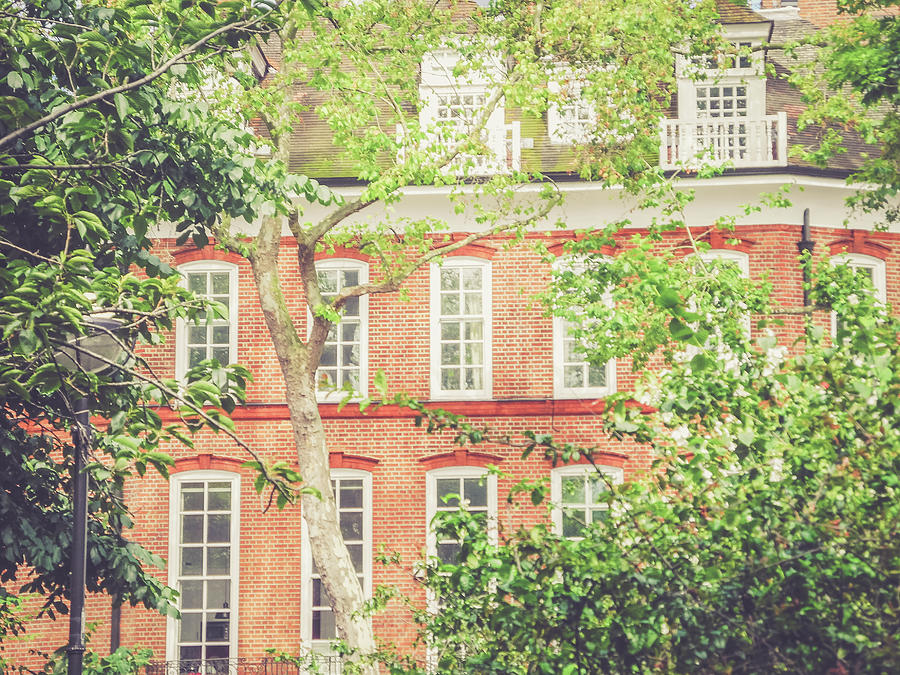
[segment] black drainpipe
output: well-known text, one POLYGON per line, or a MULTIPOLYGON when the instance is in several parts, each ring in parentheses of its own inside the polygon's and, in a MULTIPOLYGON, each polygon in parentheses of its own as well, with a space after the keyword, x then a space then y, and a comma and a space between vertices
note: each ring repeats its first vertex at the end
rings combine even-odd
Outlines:
POLYGON ((810 208, 805 208, 803 214, 803 222, 801 232, 801 239, 797 243, 797 247, 801 254, 808 253, 810 259, 808 262, 805 256, 801 263, 801 267, 803 278, 803 303, 804 307, 809 307, 809 289, 808 287, 810 282, 809 267, 811 263, 811 258, 815 243, 810 237, 810 208))

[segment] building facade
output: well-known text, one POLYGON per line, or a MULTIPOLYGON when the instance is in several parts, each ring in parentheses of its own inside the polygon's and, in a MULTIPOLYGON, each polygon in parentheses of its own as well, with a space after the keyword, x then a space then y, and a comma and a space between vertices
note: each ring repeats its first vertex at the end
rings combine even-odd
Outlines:
MULTIPOLYGON (((605 438, 598 415, 607 393, 628 388, 636 376, 627 359, 592 367, 577 349, 562 320, 549 317, 535 299, 549 284, 552 267, 531 243, 560 254, 576 230, 595 227, 620 215, 622 201, 597 185, 561 173, 556 177, 567 198, 560 214, 570 229, 537 231, 512 248, 504 236, 488 237, 456 251, 441 264, 422 267, 405 283, 405 298, 392 294, 364 297, 346 306, 344 318, 328 338, 319 373, 339 386, 347 383, 373 397, 375 373, 384 371, 391 389, 468 416, 473 423, 511 434, 527 429, 599 449, 594 458, 615 481, 628 480, 650 467, 649 450, 605 438)), ((254 473, 241 465, 248 458, 226 437, 204 432, 194 450, 171 447, 176 462, 170 482, 150 475, 129 485, 125 497, 136 518, 132 538, 169 561, 160 578, 181 591, 181 620, 126 606, 114 617, 108 598, 92 597, 88 604, 88 620, 98 622, 91 646, 103 652, 115 623, 121 645, 149 647, 176 672, 225 669, 235 658, 258 663, 270 648, 296 654, 304 647, 325 652, 334 633, 332 612, 309 553, 299 507, 273 508, 253 489, 254 473)), ((686 216, 695 236, 710 245, 709 256, 731 259, 752 279, 768 275, 777 301, 795 307, 803 304, 802 276, 797 257, 803 219, 808 217, 815 254, 868 270, 879 297, 893 305, 900 303, 900 233, 875 231, 873 219, 857 218, 845 229, 847 176, 861 156, 854 146, 839 166, 819 170, 788 158, 788 146, 803 139, 796 126, 798 100, 781 78, 765 79, 761 49, 737 60, 725 75, 710 81, 680 78, 676 104, 660 130, 659 163, 672 169, 702 151, 731 167, 715 179, 683 179, 698 193, 686 216), (763 209, 741 219, 733 234, 714 230, 710 223, 786 185, 792 186, 792 207, 763 209)), ((323 390, 320 399, 342 532, 365 592, 385 583, 423 604, 426 596, 415 574, 425 556, 453 557, 455 542, 437 540, 428 526, 436 512, 457 508, 456 494, 501 531, 547 519, 566 537, 597 516, 589 464, 554 465, 538 456, 523 460, 517 449, 492 444, 462 449, 448 436, 425 434, 409 410, 390 406, 362 412, 323 390), (510 487, 523 478, 549 477, 555 509, 505 502, 510 487), (398 553, 399 565, 377 562, 382 550, 398 553), (508 478, 487 473, 497 465, 508 478)), ((163 233, 156 253, 183 273, 188 287, 229 307, 228 317, 202 325, 179 324, 170 339, 147 356, 156 373, 179 375, 206 357, 246 365, 254 374, 245 403, 233 415, 238 435, 269 460, 294 461, 295 453, 281 374, 265 325, 248 262, 222 251, 181 247, 163 233)), ((573 97, 571 104, 553 109, 535 126, 501 110, 489 123, 484 172, 518 168, 536 148, 550 153, 577 140, 591 111, 573 97)), ((831 18, 821 2, 798 2, 755 12, 724 2, 721 13, 728 37, 742 47, 782 41, 831 18)), ((484 102, 477 82, 464 91, 445 89, 440 61, 453 54, 438 54, 422 68, 422 95, 430 102, 422 114, 449 119, 484 102)), ((373 272, 372 261, 351 249, 321 254, 317 269, 326 295, 367 280, 373 272)), ((372 620, 377 635, 400 644, 411 644, 417 632, 407 611, 395 603, 372 620)), ((287 301, 303 332, 309 321, 290 237, 282 242, 280 264, 285 280, 296 280, 287 301)), ((397 208, 413 217, 445 208, 441 188, 409 188, 397 208)), ((26 661, 29 648, 47 651, 65 642, 63 624, 33 626, 32 639, 13 646, 26 661)), ((617 246, 627 247, 630 236, 647 228, 651 214, 643 214, 618 238, 617 246)), ((343 181, 338 172, 319 177, 350 197, 358 188, 343 181)), ((780 75, 787 68, 776 51, 767 55, 780 75)), ((679 246, 685 236, 674 232, 662 246, 679 246)), ((787 335, 800 330, 799 319, 780 328, 787 335)), ((466 232, 466 222, 456 221, 453 231, 466 232)), ((820 312, 823 325, 837 319, 820 312)))

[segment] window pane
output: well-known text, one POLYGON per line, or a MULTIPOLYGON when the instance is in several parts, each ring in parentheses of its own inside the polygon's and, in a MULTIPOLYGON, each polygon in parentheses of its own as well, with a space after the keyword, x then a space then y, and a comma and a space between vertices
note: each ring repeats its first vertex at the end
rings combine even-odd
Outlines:
POLYGON ((188 343, 192 345, 205 345, 207 341, 207 327, 204 325, 190 325, 188 328, 188 343))
POLYGON ((203 547, 190 547, 192 548, 183 547, 181 550, 181 563, 180 574, 183 576, 200 576, 203 572, 202 568, 203 560, 203 547))
POLYGON ((566 510, 563 514, 563 536, 568 538, 582 536, 585 524, 584 520, 585 516, 584 510, 566 510))
POLYGON ((313 612, 312 639, 334 639, 336 634, 333 615, 331 611, 318 610, 313 612))
POLYGON ((362 512, 340 512, 340 524, 342 537, 349 540, 358 540, 362 538, 362 512))
POLYGON ((441 290, 455 290, 459 289, 459 270, 444 268, 440 270, 441 286, 441 290))
POLYGON ((482 311, 482 295, 479 293, 464 293, 464 313, 468 315, 480 315, 482 311))
POLYGON ((455 563, 458 561, 460 549, 460 544, 456 542, 437 543, 437 556, 442 563, 449 564, 455 563))
POLYGON ((364 572, 363 565, 363 544, 348 544, 347 548, 354 566, 355 571, 361 574, 364 572))
POLYGON ((221 543, 230 541, 230 530, 231 520, 230 515, 211 515, 207 517, 207 542, 221 543))
POLYGON ((460 334, 460 322, 441 322, 441 340, 459 340, 460 334))
POLYGON ((460 365, 460 344, 453 343, 445 344, 447 343, 441 345, 441 365, 460 365))
POLYGON ((216 347, 212 351, 212 358, 219 362, 219 364, 223 365, 227 365, 230 361, 229 348, 216 347))
POLYGON ((583 504, 585 499, 584 487, 585 479, 581 476, 568 476, 561 478, 561 498, 563 503, 574 504, 583 504))
POLYGON ((441 373, 441 389, 447 391, 453 391, 460 390, 460 369, 454 369, 442 368, 441 373))
POLYGON ((206 582, 207 586, 207 596, 206 607, 211 609, 220 608, 229 608, 230 586, 230 580, 211 580, 206 582))
POLYGON ((459 295, 455 294, 441 294, 441 315, 458 315, 460 307, 459 302, 459 295))
POLYGON ((212 335, 212 344, 223 345, 229 344, 230 338, 230 326, 213 326, 211 331, 212 335))
POLYGON ((342 271, 343 278, 342 279, 342 283, 343 287, 353 286, 358 285, 359 281, 359 271, 354 269, 352 270, 348 269, 342 271))
POLYGON ((483 339, 482 321, 468 321, 464 323, 464 339, 474 341, 483 339))
POLYGON ((230 488, 226 490, 215 489, 215 490, 211 489, 208 496, 208 509, 212 511, 229 511, 231 507, 231 497, 230 488))
POLYGON ((487 507, 487 482, 481 478, 466 478, 464 481, 464 497, 468 502, 469 506, 474 507, 487 507))
POLYGON ((579 365, 569 365, 564 367, 564 386, 567 388, 581 388, 584 386, 583 373, 583 366, 579 365))
POLYGON ((230 547, 209 547, 207 550, 207 568, 206 573, 212 575, 221 575, 228 574, 230 570, 230 547))
POLYGON ((453 478, 448 479, 436 479, 437 507, 443 506, 454 507, 459 507, 458 496, 460 492, 460 483, 459 479, 453 478), (451 497, 448 495, 456 495, 451 497))
POLYGON ((346 300, 343 309, 344 316, 357 317, 360 315, 360 301, 358 297, 351 297, 346 300))
POLYGON ((462 270, 463 289, 468 290, 482 290, 482 270, 479 268, 466 268, 462 270))
POLYGON ((179 637, 179 641, 184 642, 201 642, 202 613, 191 613, 183 612, 180 624, 179 637))
POLYGON ((606 366, 596 366, 592 365, 588 367, 589 379, 588 385, 591 387, 606 387, 606 366))
POLYGON ((229 612, 221 612, 217 613, 206 613, 206 642, 224 642, 228 640, 229 636, 228 628, 229 624, 228 620, 229 616, 229 612))
POLYGON ((182 517, 182 526, 181 539, 182 543, 202 543, 203 539, 203 515, 186 515, 182 517))
POLYGON ((346 342, 359 342, 360 326, 357 322, 345 322, 341 324, 341 339, 346 342))
POLYGON ((188 273, 188 289, 193 293, 199 295, 207 295, 206 273, 188 273))
POLYGON ((180 599, 182 609, 198 609, 202 608, 203 600, 203 581, 185 581, 180 584, 181 595, 180 599))
POLYGON ((465 371, 465 390, 479 390, 483 388, 482 377, 482 372, 480 368, 476 369, 468 368, 465 371))
POLYGON ((321 294, 333 295, 337 293, 338 289, 338 272, 335 270, 318 271, 318 279, 321 294))
POLYGON ((215 295, 223 295, 227 296, 229 294, 230 278, 230 274, 227 272, 216 272, 211 274, 211 293, 215 295))
POLYGON ((188 359, 190 368, 193 368, 206 359, 206 352, 205 348, 189 348, 189 357, 188 359))
POLYGON ((482 345, 479 343, 471 343, 465 345, 465 363, 471 365, 482 365, 483 361, 482 354, 482 345))
POLYGON ((361 508, 363 505, 363 492, 362 481, 357 481, 342 481, 339 495, 341 508, 361 508))

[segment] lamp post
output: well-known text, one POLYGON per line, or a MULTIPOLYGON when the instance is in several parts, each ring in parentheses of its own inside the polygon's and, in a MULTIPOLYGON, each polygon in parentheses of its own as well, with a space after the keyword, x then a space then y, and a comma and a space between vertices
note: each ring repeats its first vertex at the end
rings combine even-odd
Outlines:
MULTIPOLYGON (((66 650, 68 675, 81 675, 83 671, 84 639, 84 610, 86 579, 88 476, 85 470, 86 458, 92 442, 89 399, 81 395, 74 405, 75 427, 73 433, 75 459, 73 481, 73 527, 71 555, 69 642, 66 650)), ((56 362, 63 368, 70 371, 98 373, 113 367, 122 353, 121 344, 113 333, 122 326, 122 322, 111 318, 92 318, 87 321, 88 335, 75 338, 55 353, 56 362)))

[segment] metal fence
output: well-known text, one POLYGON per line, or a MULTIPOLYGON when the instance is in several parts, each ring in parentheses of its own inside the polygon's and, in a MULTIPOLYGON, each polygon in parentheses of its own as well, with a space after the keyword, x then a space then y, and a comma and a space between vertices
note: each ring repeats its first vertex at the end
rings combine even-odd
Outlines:
POLYGON ((260 660, 251 660, 242 658, 222 659, 195 659, 153 662, 145 668, 144 675, 315 675, 340 675, 343 671, 341 657, 336 655, 310 654, 301 658, 298 664, 268 658, 260 660))

